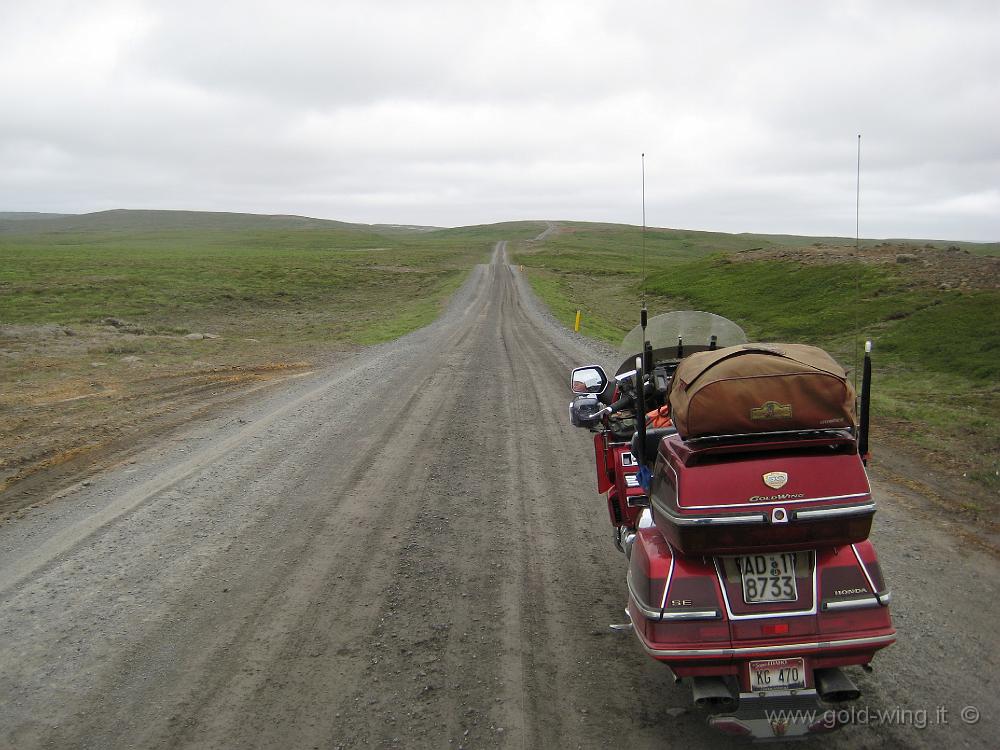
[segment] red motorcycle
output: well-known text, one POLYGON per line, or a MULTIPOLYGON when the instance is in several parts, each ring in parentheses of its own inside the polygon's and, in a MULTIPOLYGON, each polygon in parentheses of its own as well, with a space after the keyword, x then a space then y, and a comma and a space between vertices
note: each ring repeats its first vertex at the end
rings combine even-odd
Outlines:
MULTIPOLYGON (((709 724, 728 734, 759 738, 791 737, 835 730, 849 712, 840 710, 861 693, 842 668, 856 666, 868 668, 877 651, 896 641, 888 607, 890 599, 869 534, 875 509, 865 469, 871 362, 866 351, 860 424, 772 429, 793 407, 775 399, 756 408, 767 428, 693 436, 663 425, 681 387, 677 369, 690 355, 705 351, 713 362, 763 345, 747 345, 743 331, 730 320, 704 312, 674 312, 643 320, 622 342, 624 361, 612 379, 598 366, 577 367, 572 373, 571 423, 593 430, 598 492, 605 493, 616 546, 628 557, 628 623, 615 628, 631 629, 646 652, 691 685, 695 705, 707 710, 709 724)), ((703 404, 725 415, 730 400, 703 404)), ((844 377, 852 414, 854 397, 844 377)))

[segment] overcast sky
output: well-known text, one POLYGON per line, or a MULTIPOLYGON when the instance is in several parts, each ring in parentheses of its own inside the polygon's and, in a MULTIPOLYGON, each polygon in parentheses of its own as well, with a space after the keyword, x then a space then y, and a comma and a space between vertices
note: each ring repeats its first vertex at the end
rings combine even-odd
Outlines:
POLYGON ((172 208, 299 214, 357 222, 456 225, 523 219, 567 219, 640 223, 640 153, 646 152, 647 221, 651 226, 853 236, 857 134, 862 133, 861 235, 1000 241, 1000 2, 837 1, 535 2, 420 0, 237 2, 0 0, 0 211, 84 212, 114 208, 172 208))

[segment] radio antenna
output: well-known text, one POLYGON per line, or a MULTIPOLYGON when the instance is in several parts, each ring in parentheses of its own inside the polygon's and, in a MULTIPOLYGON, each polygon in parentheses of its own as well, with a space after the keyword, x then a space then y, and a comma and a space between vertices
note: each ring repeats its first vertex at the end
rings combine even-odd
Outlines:
POLYGON ((857 135, 857 165, 856 188, 856 252, 860 252, 860 172, 861 150, 861 134, 857 135))
POLYGON ((856 183, 856 236, 855 248, 856 276, 856 298, 854 320, 855 326, 854 367, 853 377, 855 392, 857 392, 858 382, 858 371, 860 355, 859 338, 861 332, 859 318, 861 302, 861 267, 860 244, 860 172, 861 150, 861 133, 857 137, 857 160, 856 183))
POLYGON ((642 307, 645 311, 646 303, 645 297, 646 291, 646 255, 645 238, 646 228, 645 205, 645 183, 644 160, 644 151, 641 156, 642 190, 642 228, 641 235, 642 257, 642 269, 641 292, 642 307))

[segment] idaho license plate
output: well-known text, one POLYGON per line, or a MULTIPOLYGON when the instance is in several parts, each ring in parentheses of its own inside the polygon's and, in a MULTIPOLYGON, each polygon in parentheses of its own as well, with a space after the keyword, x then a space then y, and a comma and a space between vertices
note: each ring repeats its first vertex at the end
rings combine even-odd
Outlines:
POLYGON ((756 692, 774 690, 785 690, 801 688, 805 688, 805 678, 804 659, 800 657, 769 660, 753 661, 749 662, 750 678, 750 690, 756 692))
POLYGON ((796 565, 798 553, 792 552, 746 555, 733 558, 740 572, 744 597, 746 604, 794 601, 798 599, 796 584, 796 565))

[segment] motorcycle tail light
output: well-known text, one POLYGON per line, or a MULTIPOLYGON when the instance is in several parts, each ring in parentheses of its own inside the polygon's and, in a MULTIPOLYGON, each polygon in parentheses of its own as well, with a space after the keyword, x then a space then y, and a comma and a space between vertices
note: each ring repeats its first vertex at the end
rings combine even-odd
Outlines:
POLYGON ((744 723, 732 717, 726 717, 722 718, 712 718, 709 723, 716 729, 726 734, 734 736, 748 736, 752 735, 751 729, 744 723))
POLYGON ((652 640, 660 647, 669 647, 673 645, 685 647, 706 643, 731 642, 728 624, 724 623, 713 623, 707 624, 702 621, 674 621, 651 622, 652 630, 652 640))
POLYGON ((871 607, 842 613, 820 613, 818 620, 820 632, 829 634, 872 630, 891 627, 891 620, 888 608, 884 607, 871 607))

